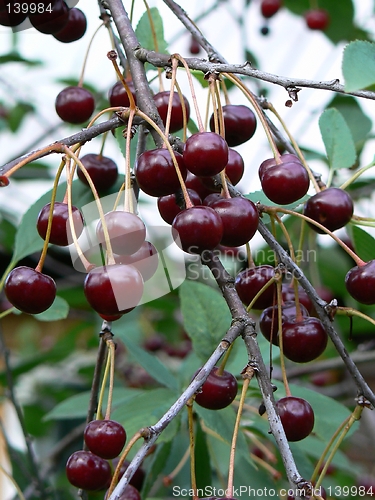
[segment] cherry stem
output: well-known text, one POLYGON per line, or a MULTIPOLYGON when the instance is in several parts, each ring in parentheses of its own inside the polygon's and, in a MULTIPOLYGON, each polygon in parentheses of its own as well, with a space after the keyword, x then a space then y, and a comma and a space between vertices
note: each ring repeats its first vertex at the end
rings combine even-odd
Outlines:
POLYGON ((234 343, 232 343, 229 347, 225 353, 221 362, 216 372, 216 375, 221 376, 222 376, 224 371, 231 352, 233 348, 234 343))
POLYGON ((80 76, 79 81, 77 86, 81 87, 83 86, 84 74, 88 59, 88 56, 94 39, 99 30, 106 24, 103 21, 95 31, 90 40, 87 48, 80 76))
POLYGON ((282 285, 280 280, 276 285, 277 287, 277 293, 278 315, 278 328, 279 336, 278 334, 280 353, 280 366, 282 374, 282 378, 285 390, 285 393, 287 397, 291 396, 291 393, 288 382, 285 364, 285 359, 283 351, 283 346, 282 323, 282 285))
POLYGON ((193 397, 186 403, 188 414, 188 419, 189 439, 190 467, 191 485, 193 493, 193 500, 199 500, 197 492, 197 487, 195 465, 195 446, 194 429, 193 406, 193 397))
POLYGON ((189 458, 190 454, 190 445, 186 450, 184 454, 179 462, 173 470, 167 475, 163 478, 163 483, 165 486, 169 486, 173 480, 182 469, 186 463, 189 458))
POLYGON ((116 61, 117 57, 117 52, 114 50, 110 50, 107 54, 108 59, 110 59, 112 63, 116 73, 119 79, 123 85, 126 91, 128 99, 129 99, 130 109, 135 109, 136 107, 134 97, 116 61))
POLYGON ((106 385, 111 366, 111 353, 109 349, 107 351, 107 358, 104 372, 101 386, 99 394, 97 410, 96 419, 100 421, 103 417, 102 409, 105 390, 106 385))
POLYGON ((358 170, 359 171, 355 172, 353 176, 343 183, 339 188, 344 190, 352 183, 358 178, 366 171, 371 168, 375 165, 375 158, 372 162, 358 170))
MULTIPOLYGON (((267 461, 273 463, 277 464, 277 459, 275 455, 253 432, 246 430, 244 430, 244 432, 249 438, 252 442, 263 454, 265 456, 267 461)), ((258 409, 255 409, 255 411, 258 415, 258 409)), ((255 456, 257 455, 251 454, 253 459, 253 455, 255 456)), ((247 404, 243 406, 246 408, 247 404)))
POLYGON ((135 109, 130 108, 130 112, 127 129, 126 140, 126 148, 125 152, 126 156, 125 164, 126 162, 125 171, 125 197, 124 210, 128 212, 134 213, 133 194, 132 186, 131 181, 131 164, 130 166, 131 158, 131 152, 130 143, 132 134, 131 129, 132 124, 135 113, 135 109))
POLYGON ((255 266, 254 259, 253 261, 252 254, 250 244, 248 241, 246 244, 246 246, 247 264, 249 269, 254 268, 255 266))
POLYGON ((253 461, 258 465, 265 469, 275 480, 281 479, 282 476, 280 472, 278 471, 267 462, 253 453, 250 453, 250 456, 253 461))
POLYGON ((263 293, 265 291, 273 284, 278 282, 277 281, 281 278, 275 277, 270 278, 265 285, 262 286, 262 287, 257 293, 251 301, 249 305, 246 307, 246 311, 249 312, 251 311, 254 306, 255 303, 258 299, 263 293))
POLYGON ((107 346, 109 351, 110 365, 110 376, 109 380, 108 399, 106 411, 104 419, 109 420, 111 414, 113 395, 114 381, 115 359, 115 350, 116 346, 112 338, 107 340, 107 346))
POLYGON ((228 498, 233 496, 234 486, 234 473, 235 457, 236 447, 240 425, 241 418, 243 410, 244 403, 246 396, 247 390, 252 379, 254 375, 254 369, 248 365, 242 374, 242 376, 244 379, 242 390, 233 433, 230 451, 229 465, 228 476, 228 480, 226 493, 226 497, 228 498))
POLYGON ((375 320, 369 316, 353 308, 337 306, 336 308, 335 306, 334 312, 335 314, 344 315, 350 317, 356 316, 361 318, 375 325, 375 320))
POLYGON ((185 101, 180 87, 177 81, 175 81, 175 86, 179 96, 180 100, 183 117, 183 139, 182 137, 183 142, 186 142, 187 134, 187 126, 188 122, 187 117, 187 111, 185 101))

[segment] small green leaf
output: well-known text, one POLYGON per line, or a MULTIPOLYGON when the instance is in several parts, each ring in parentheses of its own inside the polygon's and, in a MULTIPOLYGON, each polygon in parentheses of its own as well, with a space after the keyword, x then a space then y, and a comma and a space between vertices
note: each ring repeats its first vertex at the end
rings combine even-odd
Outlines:
POLYGON ((50 308, 42 313, 34 315, 35 318, 40 321, 55 321, 67 318, 69 311, 69 305, 62 297, 56 296, 55 300, 50 308))
POLYGON ((22 123, 27 114, 34 112, 34 108, 30 103, 18 102, 9 112, 8 119, 8 124, 10 129, 13 133, 17 131, 22 123))
POLYGON ((351 223, 347 228, 348 233, 351 239, 354 246, 356 252, 358 256, 366 262, 375 259, 375 238, 367 232, 361 228, 351 223))
POLYGON ((184 324, 184 328, 192 340, 194 350, 200 359, 204 361, 210 356, 230 326, 231 320, 230 312, 224 299, 218 291, 207 285, 198 282, 186 280, 180 287, 179 291, 181 303, 181 308, 184 324))
POLYGON ((366 88, 374 84, 375 84, 375 43, 362 40, 357 40, 348 44, 344 49, 342 65, 342 70, 345 82, 345 88, 346 92, 350 92, 366 88))
POLYGON ((41 60, 36 60, 26 59, 17 52, 8 52, 10 53, 0 56, 0 64, 3 64, 11 62, 12 63, 17 62, 25 64, 29 66, 39 66, 44 64, 41 60))
POLYGON ((158 52, 165 53, 167 52, 167 43, 164 38, 163 20, 157 8, 153 6, 149 11, 144 13, 139 21, 135 31, 139 42, 142 47, 149 50, 154 50, 158 52), (152 27, 150 24, 150 15, 152 19, 152 27))
POLYGON ((352 167, 356 160, 356 151, 353 139, 349 128, 342 114, 336 108, 329 108, 323 112, 319 120, 319 125, 322 137, 326 150, 330 166, 334 170, 342 168, 348 168, 352 167))

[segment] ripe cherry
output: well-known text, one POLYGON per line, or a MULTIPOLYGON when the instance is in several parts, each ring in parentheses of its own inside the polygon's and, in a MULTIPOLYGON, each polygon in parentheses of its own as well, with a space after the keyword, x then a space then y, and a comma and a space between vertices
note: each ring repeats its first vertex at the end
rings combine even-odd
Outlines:
POLYGON ((56 293, 56 285, 54 280, 49 276, 26 266, 20 266, 13 269, 9 274, 6 279, 4 287, 5 294, 10 303, 22 312, 32 314, 38 314, 46 310, 51 306, 55 299, 56 293))
POLYGON ((307 437, 312 432, 314 425, 314 413, 310 404, 304 399, 291 396, 287 396, 277 401, 276 405, 287 439, 292 442, 301 440, 307 437))
MULTIPOLYGON (((116 497, 117 500, 141 500, 141 496, 138 490, 133 486, 129 483, 125 488, 124 492, 117 496, 116 497)), ((104 500, 107 500, 108 496, 107 493, 104 498, 104 500)))
MULTIPOLYGON (((242 302, 248 306, 257 294, 275 275, 275 268, 269 265, 264 265, 242 270, 237 276, 235 280, 235 288, 242 302)), ((276 285, 274 283, 265 290, 255 302, 253 306, 254 309, 262 309, 271 306, 276 296, 276 285)))
POLYGON ((8 27, 15 27, 20 25, 27 17, 27 13, 22 13, 19 9, 15 7, 15 2, 4 2, 4 4, 0 6, 0 25, 8 27))
POLYGON ((69 8, 66 3, 62 0, 52 0, 49 3, 50 8, 46 9, 42 12, 29 15, 29 19, 32 25, 40 32, 46 34, 53 34, 58 32, 64 28, 67 24, 69 19, 69 8))
MULTIPOLYGON (((112 187, 116 183, 118 176, 118 168, 116 163, 111 159, 102 155, 89 153, 82 157, 81 161, 88 173, 95 187, 99 192, 106 191, 112 187)), ((81 169, 78 168, 77 173, 78 177, 83 183, 87 185, 89 184, 81 169)))
MULTIPOLYGON (((139 250, 145 241, 146 233, 146 228, 144 223, 136 214, 124 211, 112 211, 107 213, 104 217, 108 232, 112 249, 114 253, 122 255, 129 255, 133 254, 139 250)), ((106 248, 106 244, 102 221, 100 220, 97 225, 96 232, 98 242, 102 244, 106 248)))
MULTIPOLYGON (((353 214, 353 202, 349 194, 345 191, 339 188, 334 187, 330 187, 319 192, 312 196, 306 203, 304 209, 304 215, 318 222, 331 231, 334 231, 346 225, 350 220, 353 214)), ((309 225, 318 233, 324 234, 324 231, 312 224, 309 225)))
POLYGON ((328 337, 323 325, 319 319, 314 317, 300 318, 289 318, 283 321, 282 328, 283 350, 285 356, 292 361, 300 363, 305 363, 313 360, 320 356, 324 351, 327 345, 328 337))
MULTIPOLYGON (((69 219, 68 203, 58 202, 54 203, 51 231, 49 241, 50 243, 61 246, 67 246, 73 242, 72 234, 69 219)), ((37 220, 37 230, 42 239, 46 239, 50 209, 51 204, 47 203, 40 211, 37 220)), ((77 238, 79 237, 82 232, 84 224, 82 212, 77 207, 73 206, 72 209, 72 215, 74 227, 77 238)))
POLYGON ((109 463, 102 458, 88 451, 75 451, 69 458, 66 465, 66 474, 69 481, 73 486, 89 491, 95 491, 100 490, 106 487, 110 481, 111 477, 111 469, 109 463))
POLYGON ((228 178, 233 186, 237 185, 243 176, 244 170, 244 161, 241 155, 235 150, 229 147, 228 154, 228 162, 225 168, 225 173, 228 178))
MULTIPOLYGON (((163 196, 158 198, 157 203, 158 209, 161 216, 165 222, 171 225, 175 217, 183 208, 184 202, 181 191, 178 195, 174 194, 163 196)), ((191 202, 195 205, 201 205, 202 201, 200 197, 197 192, 191 189, 187 189, 191 202)))
POLYGON ((282 5, 282 0, 262 0, 261 5, 261 12, 264 18, 270 18, 273 16, 278 12, 282 5))
MULTIPOLYGON (((120 107, 118 106, 126 107, 130 107, 130 101, 128 95, 124 86, 121 81, 117 81, 112 87, 109 92, 108 95, 109 102, 111 107, 120 107)), ((134 85, 133 81, 127 80, 126 82, 132 94, 136 105, 136 97, 134 85)))
POLYGON ((95 101, 93 96, 90 91, 82 87, 74 86, 70 86, 61 91, 56 98, 55 104, 56 112, 63 121, 73 124, 80 124, 89 120, 95 108, 95 101))
POLYGON ((53 37, 59 41, 65 43, 70 43, 78 40, 82 38, 86 32, 87 26, 87 20, 85 15, 80 9, 76 8, 70 8, 69 11, 69 15, 67 23, 62 29, 53 34, 53 37))
MULTIPOLYGON (((182 129, 184 124, 183 117, 183 109, 178 92, 173 92, 170 125, 169 132, 174 133, 182 129)), ((166 125, 166 121, 168 109, 168 105, 170 96, 170 91, 163 91, 158 93, 153 96, 154 101, 164 125, 166 125)), ((186 123, 188 122, 190 115, 190 107, 189 103, 185 97, 183 97, 186 115, 186 123)))
POLYGON ((93 309, 100 314, 112 316, 126 313, 137 305, 141 299, 143 292, 143 280, 139 271, 132 265, 113 264, 94 268, 88 273, 84 282, 84 291, 86 298, 93 309))
POLYGON ((178 245, 187 253, 199 254, 206 250, 213 250, 220 242, 223 235, 223 224, 220 215, 212 208, 204 206, 194 206, 178 213, 172 224, 172 233, 175 240, 179 237, 178 245))
POLYGON ((328 26, 330 22, 330 18, 328 12, 323 9, 312 9, 307 11, 304 15, 305 20, 308 27, 312 30, 319 30, 324 31, 328 26))
MULTIPOLYGON (((314 308, 313 304, 311 300, 305 291, 301 286, 298 286, 298 299, 300 304, 303 304, 310 314, 314 313, 314 308)), ((296 301, 295 291, 293 284, 283 283, 282 286, 282 298, 284 302, 292 301, 296 301)))
MULTIPOLYGON (((249 140, 255 133, 257 124, 255 115, 251 109, 243 105, 233 105, 229 104, 222 107, 223 116, 225 133, 225 139, 229 147, 237 146, 249 140)), ((215 131, 214 115, 212 114, 210 121, 210 127, 211 131, 215 131)))
POLYGON ((254 235, 257 229, 259 221, 259 217, 257 209, 253 202, 246 198, 241 197, 227 198, 218 199, 210 205, 220 216, 223 224, 223 235, 221 241, 222 245, 235 247, 240 246, 248 242, 254 235))
POLYGON ((349 293, 354 299, 363 304, 371 305, 375 304, 375 260, 372 260, 363 265, 354 267, 346 274, 345 283, 346 287, 349 293))
POLYGON ((155 273, 158 267, 159 259, 157 250, 153 244, 148 241, 144 241, 140 249, 131 255, 120 255, 114 254, 115 262, 118 264, 130 264, 134 266, 140 272, 142 276, 144 281, 149 280, 155 273))
POLYGON ((118 456, 121 452, 126 441, 126 433, 124 427, 119 423, 113 420, 94 420, 89 422, 84 431, 84 439, 87 446, 91 452, 100 457, 106 459, 112 459, 118 456))
POLYGON ((272 202, 282 205, 293 203, 301 198, 307 193, 309 186, 309 177, 305 168, 297 157, 291 154, 287 154, 280 157, 281 163, 277 164, 274 158, 266 160, 259 166, 259 175, 263 191, 272 202))
POLYGON ((221 172, 225 167, 228 161, 228 147, 227 143, 220 135, 213 132, 198 132, 189 137, 185 144, 183 155, 184 161, 187 169, 195 175, 200 176, 212 176, 221 172))
POLYGON ((215 410, 224 408, 230 405, 237 395, 238 388, 237 379, 229 372, 224 369, 222 374, 218 373, 219 367, 214 367, 200 389, 196 394, 195 399, 196 403, 205 408, 215 410))
MULTIPOLYGON (((168 150, 163 148, 146 151, 141 154, 138 159, 135 168, 135 174, 138 185, 143 191, 151 196, 159 197, 174 193, 180 189, 180 184, 172 158, 168 150)), ((175 152, 177 163, 183 179, 185 179, 187 174, 183 156, 177 152, 175 152)))
MULTIPOLYGON (((278 340, 277 336, 278 330, 278 305, 266 307, 261 314, 259 321, 259 325, 261 332, 268 341, 271 341, 271 337, 273 345, 278 345, 278 340)), ((296 309, 296 305, 294 301, 285 302, 285 303, 281 305, 282 323, 292 317, 295 317, 297 313, 296 309)), ((309 314, 306 308, 300 303, 300 311, 303 317, 309 317, 309 314)))
POLYGON ((201 49, 201 47, 199 43, 193 35, 191 35, 190 40, 189 50, 190 54, 194 55, 198 55, 200 53, 201 49))
POLYGON ((185 182, 186 187, 193 190, 197 192, 202 201, 207 196, 213 192, 218 191, 218 189, 212 189, 212 180, 210 176, 209 178, 203 177, 198 177, 190 172, 188 170, 185 182), (206 187, 205 180, 209 179, 210 183, 210 187, 206 187))
MULTIPOLYGON (((142 489, 143 485, 146 475, 144 470, 142 467, 138 467, 138 468, 134 473, 132 477, 129 482, 129 484, 136 488, 139 492, 142 489)), ((121 478, 127 469, 130 464, 129 460, 125 460, 122 464, 122 465, 119 472, 119 479, 121 478)), ((112 463, 114 468, 116 468, 118 463, 118 459, 116 458, 115 458, 112 463)))

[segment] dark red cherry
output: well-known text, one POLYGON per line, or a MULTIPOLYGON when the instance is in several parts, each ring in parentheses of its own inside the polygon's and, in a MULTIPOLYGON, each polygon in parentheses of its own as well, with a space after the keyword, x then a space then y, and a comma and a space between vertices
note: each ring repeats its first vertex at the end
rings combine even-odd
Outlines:
MULTIPOLYGON (((132 477, 129 482, 129 483, 139 491, 142 489, 144 481, 146 476, 145 471, 142 467, 138 467, 138 468, 134 473, 132 477)), ((125 460, 122 465, 119 472, 119 479, 121 478, 131 463, 127 460, 125 460)), ((112 463, 114 468, 116 468, 118 463, 118 458, 115 458, 112 463)))
POLYGON ((211 207, 220 215, 223 223, 223 235, 220 243, 225 246, 240 246, 248 242, 254 235, 257 229, 259 221, 259 216, 255 204, 247 198, 238 197, 232 198, 223 198, 211 203, 211 207))
POLYGON ((148 241, 144 241, 140 249, 131 255, 120 255, 114 254, 115 262, 118 264, 130 264, 134 266, 140 272, 142 276, 144 281, 149 280, 155 273, 158 267, 159 259, 157 250, 153 244, 148 241))
POLYGON ((108 322, 116 321, 120 319, 123 315, 122 314, 112 315, 99 314, 100 317, 104 320, 108 322))
MULTIPOLYGON (((145 241, 146 233, 146 228, 144 223, 136 214, 120 210, 108 212, 104 217, 108 232, 112 249, 114 253, 122 255, 129 255, 133 254, 139 250, 145 241)), ((102 221, 100 220, 97 225, 96 232, 98 242, 102 244, 106 249, 106 244, 102 221)))
MULTIPOLYGON (((124 86, 122 82, 118 81, 113 85, 108 94, 109 103, 111 107, 130 107, 130 101, 128 95, 124 86)), ((133 81, 127 80, 126 82, 132 94, 136 105, 136 97, 134 85, 133 81)))
POLYGON ((221 193, 215 192, 216 193, 212 193, 205 197, 203 201, 203 205, 207 206, 211 206, 216 202, 219 200, 223 200, 224 198, 221 193))
POLYGON ((356 266, 347 273, 345 280, 346 287, 349 293, 354 299, 363 304, 371 305, 375 304, 375 260, 372 260, 361 266, 356 266))
POLYGON ((59 41, 65 43, 70 43, 78 40, 82 38, 86 32, 87 26, 87 20, 85 15, 80 9, 76 8, 70 8, 69 11, 69 15, 68 20, 65 26, 60 30, 54 33, 53 37, 59 41))
MULTIPOLYGON (((116 183, 118 176, 118 168, 116 163, 111 159, 102 155, 92 154, 89 153, 82 157, 81 161, 88 173, 96 189, 100 192, 108 190, 116 183)), ((78 177, 85 185, 89 184, 81 169, 77 168, 77 173, 78 177)))
MULTIPOLYGON (((138 490, 133 486, 129 483, 125 488, 124 492, 122 493, 118 496, 116 496, 116 500, 141 500, 141 496, 138 490)), ((108 498, 107 492, 103 500, 107 500, 108 498)))
POLYGON ((235 186, 242 179, 244 172, 244 161, 242 157, 235 149, 229 148, 228 153, 228 162, 225 168, 225 173, 232 185, 235 186))
POLYGON ((84 439, 87 446, 91 452, 100 457, 106 459, 112 459, 118 456, 121 452, 126 441, 126 433, 124 427, 119 423, 113 420, 94 420, 88 423, 84 432, 84 439))
POLYGON ((277 164, 274 158, 266 160, 259 166, 259 175, 263 191, 272 202, 282 205, 293 203, 301 198, 307 193, 309 186, 309 177, 305 168, 297 157, 291 154, 287 154, 280 157, 281 163, 277 164))
MULTIPOLYGON (((314 308, 313 304, 311 300, 305 291, 301 286, 298 286, 298 299, 300 304, 303 304, 310 314, 314 313, 314 308)), ((292 301, 296 300, 295 292, 293 284, 283 283, 282 288, 282 298, 284 302, 292 301)))
POLYGON ((222 374, 218 373, 218 367, 214 367, 199 391, 196 394, 195 399, 196 403, 205 408, 215 410, 224 408, 230 405, 237 395, 238 386, 236 378, 229 372, 224 370, 222 374))
POLYGON ((64 28, 67 24, 69 19, 69 8, 66 3, 62 0, 51 0, 49 3, 49 8, 41 12, 29 15, 29 19, 32 25, 40 32, 46 34, 53 34, 58 32, 64 28))
POLYGON ((80 124, 89 120, 95 108, 95 101, 93 96, 90 91, 82 87, 74 86, 70 86, 61 91, 56 98, 55 105, 56 111, 59 117, 64 121, 73 124, 80 124))
POLYGON ((178 246, 188 253, 199 254, 206 250, 213 250, 221 241, 223 233, 223 224, 220 215, 212 208, 204 206, 194 206, 178 213, 172 224, 172 232, 178 246))
POLYGON ((20 25, 27 17, 27 13, 23 13, 21 8, 21 4, 15 0, 5 1, 0 4, 0 25, 8 27, 15 27, 20 25))
POLYGON ((312 9, 303 14, 307 25, 311 30, 319 30, 324 31, 328 26, 330 22, 330 18, 328 12, 323 9, 312 9))
POLYGON ((20 266, 13 269, 9 274, 6 279, 4 286, 5 295, 11 304, 22 312, 32 314, 38 314, 45 311, 51 306, 55 299, 56 293, 56 285, 54 280, 49 276, 26 266, 20 266))
MULTIPOLYGON (((334 231, 346 225, 351 219, 354 209, 352 200, 349 194, 345 191, 339 188, 334 187, 330 187, 319 192, 312 196, 306 203, 304 209, 304 215, 318 222, 331 231, 334 231)), ((324 231, 312 224, 310 224, 311 226, 317 233, 324 234, 324 231)))
POLYGON ((133 308, 140 302, 143 292, 143 279, 139 271, 132 265, 113 264, 94 268, 88 273, 84 282, 84 292, 87 300, 93 309, 100 314, 112 316, 126 313, 133 308))
MULTIPOLYGON (((178 195, 174 194, 163 196, 158 198, 157 203, 158 209, 161 216, 165 222, 171 225, 176 215, 183 209, 184 201, 181 190, 178 195)), ((187 189, 191 202, 195 205, 201 205, 202 201, 198 194, 193 189, 187 189)))
MULTIPOLYGON (((235 105, 229 104, 222 107, 225 132, 225 139, 229 147, 237 146, 249 140, 254 134, 256 130, 257 123, 255 115, 251 109, 243 105, 235 105)), ((210 119, 210 126, 211 132, 215 130, 214 117, 213 113, 210 119)))
MULTIPOLYGON (((278 340, 277 336, 278 332, 278 305, 266 307, 261 314, 259 321, 259 325, 261 332, 268 341, 270 341, 272 337, 272 342, 274 345, 278 345, 278 340)), ((295 317, 297 313, 296 308, 296 304, 294 300, 289 302, 285 302, 281 307, 282 315, 282 322, 286 321, 288 318, 295 317)), ((306 308, 300 303, 300 310, 303 317, 309 317, 309 314, 306 308)))
POLYGON ((221 172, 225 167, 228 161, 228 147, 227 143, 220 135, 213 132, 198 132, 189 137, 185 144, 183 155, 186 168, 195 175, 200 176, 212 176, 221 172))
MULTIPOLYGON (((173 92, 171 115, 169 132, 174 133, 182 129, 184 124, 183 117, 183 109, 178 92, 173 92)), ((158 93, 153 96, 154 101, 164 125, 166 124, 167 113, 168 111, 168 106, 170 95, 170 91, 163 91, 158 93)), ((185 97, 183 97, 186 115, 186 124, 190 117, 190 107, 189 103, 185 97)))
POLYGON ((323 325, 319 319, 315 317, 299 318, 287 318, 283 323, 282 327, 283 351, 285 356, 292 361, 299 363, 305 363, 313 360, 320 356, 324 351, 327 345, 328 337, 323 325))
POLYGON ((199 43, 193 35, 191 35, 190 40, 189 50, 190 54, 194 55, 198 55, 200 53, 201 49, 201 47, 199 43))
POLYGON ((66 474, 69 481, 72 485, 78 488, 89 491, 95 491, 100 490, 106 487, 110 481, 111 477, 111 469, 109 463, 105 460, 94 454, 89 451, 75 451, 69 458, 66 465, 66 474))
POLYGON ((206 197, 213 192, 217 192, 219 190, 216 188, 212 189, 212 180, 210 176, 209 178, 203 177, 200 178, 188 171, 186 176, 185 183, 186 187, 193 190, 197 192, 202 201, 206 197), (205 185, 205 179, 209 179, 210 183, 210 188, 205 185))
MULTIPOLYGON (((49 241, 50 243, 61 246, 67 246, 73 242, 72 232, 69 220, 69 212, 67 203, 59 202, 55 202, 54 205, 51 231, 49 241)), ((46 238, 50 210, 51 204, 49 203, 43 207, 39 213, 37 220, 37 230, 42 239, 46 238)), ((84 223, 81 211, 76 207, 72 205, 72 216, 76 237, 79 237, 83 230, 84 223)))
MULTIPOLYGON (((159 197, 177 192, 181 187, 172 158, 168 150, 164 148, 147 151, 141 154, 138 159, 135 168, 135 175, 139 188, 151 196, 159 197)), ((183 179, 185 179, 187 174, 183 156, 177 152, 175 152, 177 163, 183 179)))
MULTIPOLYGON (((247 306, 249 305, 260 290, 274 277, 275 273, 274 267, 267 265, 263 265, 243 270, 236 276, 235 285, 236 290, 242 302, 247 306)), ((267 288, 255 302, 253 306, 254 309, 263 309, 272 305, 276 297, 276 286, 274 282, 267 288)))
POLYGON ((314 413, 310 404, 305 399, 289 396, 281 399, 276 402, 276 406, 279 413, 280 417, 287 439, 292 442, 301 440, 307 437, 312 432, 314 425, 314 413))
POLYGON ((273 16, 278 12, 282 5, 282 0, 262 0, 261 5, 261 12, 264 18, 270 18, 273 16))

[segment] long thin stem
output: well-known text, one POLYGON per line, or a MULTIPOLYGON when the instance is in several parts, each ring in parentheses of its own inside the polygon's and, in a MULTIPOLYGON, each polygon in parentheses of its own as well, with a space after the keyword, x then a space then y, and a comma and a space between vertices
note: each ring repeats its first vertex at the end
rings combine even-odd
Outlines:
POLYGON ((186 408, 187 406, 188 417, 189 439, 190 463, 190 475, 191 487, 193 494, 193 500, 198 500, 197 489, 196 475, 195 458, 195 445, 194 426, 193 403, 193 398, 187 402, 186 408))

